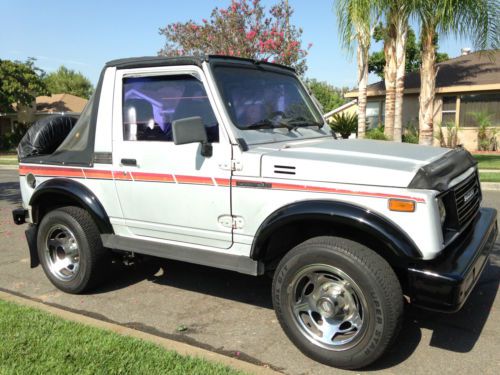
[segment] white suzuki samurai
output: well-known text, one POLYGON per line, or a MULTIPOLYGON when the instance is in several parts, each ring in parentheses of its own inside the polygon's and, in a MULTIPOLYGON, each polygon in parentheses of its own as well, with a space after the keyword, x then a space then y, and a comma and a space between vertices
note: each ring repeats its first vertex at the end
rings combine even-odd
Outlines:
POLYGON ((348 369, 364 367, 379 358, 396 338, 402 319, 404 298, 421 307, 450 312, 460 310, 484 269, 497 235, 496 210, 481 207, 481 193, 476 163, 467 151, 379 141, 335 139, 318 107, 292 69, 275 64, 232 57, 212 56, 167 58, 151 57, 121 59, 106 63, 94 94, 77 122, 68 117, 49 118, 33 126, 18 146, 20 183, 23 206, 12 213, 16 224, 31 223, 26 231, 33 268, 40 263, 51 282, 65 292, 80 293, 96 286, 106 271, 112 254, 134 255, 141 254, 184 261, 254 275, 273 274, 272 297, 277 317, 288 337, 303 353, 325 364, 348 369))

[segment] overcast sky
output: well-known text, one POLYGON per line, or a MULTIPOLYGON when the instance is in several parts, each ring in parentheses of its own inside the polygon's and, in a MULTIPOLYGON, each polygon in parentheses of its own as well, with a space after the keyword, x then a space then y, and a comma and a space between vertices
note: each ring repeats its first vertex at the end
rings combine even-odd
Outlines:
MULTIPOLYGON (((100 70, 105 62, 117 58, 150 55, 156 55, 164 43, 164 38, 158 32, 159 28, 173 22, 192 20, 200 22, 202 18, 208 18, 214 6, 225 7, 231 0, 155 0, 122 0, 118 1, 104 0, 68 1, 58 0, 0 0, 0 12, 2 19, 0 30, 0 59, 11 59, 24 60, 29 56, 37 58, 37 65, 48 72, 56 70, 61 64, 81 72, 96 83, 100 70)), ((303 29, 303 45, 314 43, 307 58, 308 66, 307 77, 324 80, 337 86, 356 87, 356 66, 355 55, 351 56, 341 49, 338 38, 336 20, 333 8, 333 1, 319 0, 288 0, 295 11, 292 22, 303 29)), ((440 43, 440 50, 446 52, 452 57, 459 55, 461 47, 470 47, 468 40, 442 39, 440 43)), ((262 0, 267 7, 278 0, 262 0)), ((370 82, 378 81, 377 77, 371 76, 370 82)))

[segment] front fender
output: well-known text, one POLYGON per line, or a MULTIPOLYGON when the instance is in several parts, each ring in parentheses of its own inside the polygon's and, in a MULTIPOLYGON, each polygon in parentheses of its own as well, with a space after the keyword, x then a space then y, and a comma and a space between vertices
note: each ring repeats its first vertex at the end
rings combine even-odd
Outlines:
POLYGON ((267 217, 258 229, 252 245, 251 258, 255 260, 262 259, 266 250, 266 245, 272 234, 281 228, 295 222, 311 220, 331 223, 332 227, 339 226, 348 226, 358 231, 361 236, 365 233, 375 237, 383 243, 395 257, 409 259, 422 259, 422 254, 414 242, 397 224, 382 216, 365 208, 343 202, 320 200, 306 201, 292 203, 277 210, 267 217))
POLYGON ((45 199, 59 199, 70 204, 76 204, 87 210, 93 218, 101 233, 114 233, 108 216, 103 206, 92 191, 82 184, 74 180, 59 178, 54 178, 41 183, 35 190, 30 200, 29 204, 32 208, 32 216, 34 224, 39 223, 39 206, 43 204, 45 199))

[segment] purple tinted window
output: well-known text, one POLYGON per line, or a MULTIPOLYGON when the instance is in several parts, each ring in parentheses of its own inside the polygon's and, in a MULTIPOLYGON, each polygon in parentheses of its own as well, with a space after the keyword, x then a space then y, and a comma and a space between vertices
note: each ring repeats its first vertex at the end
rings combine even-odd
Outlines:
POLYGON ((303 121, 316 122, 321 120, 317 115, 309 97, 297 79, 292 75, 262 69, 219 66, 214 69, 215 77, 233 123, 240 129, 244 129, 251 125, 260 123, 267 120, 275 120, 298 119, 303 121))
POLYGON ((171 76, 137 77, 125 78, 123 84, 123 127, 125 140, 139 140, 172 141, 172 131, 171 126, 173 121, 187 117, 200 116, 207 131, 208 141, 213 142, 218 142, 218 125, 203 85, 198 79, 189 75, 171 76))

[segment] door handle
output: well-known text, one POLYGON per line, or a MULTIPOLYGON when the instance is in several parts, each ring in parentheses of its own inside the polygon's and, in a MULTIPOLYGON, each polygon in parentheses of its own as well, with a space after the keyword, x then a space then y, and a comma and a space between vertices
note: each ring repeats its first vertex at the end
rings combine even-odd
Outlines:
POLYGON ((125 158, 121 159, 121 164, 125 166, 137 166, 137 162, 136 159, 130 159, 125 158))

